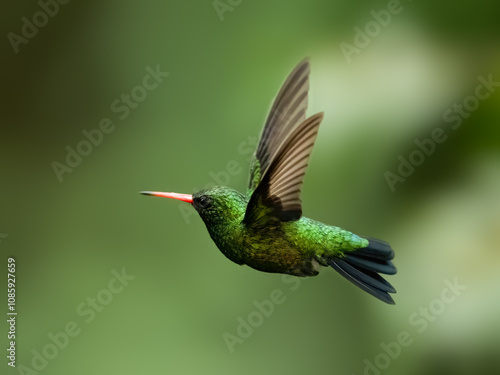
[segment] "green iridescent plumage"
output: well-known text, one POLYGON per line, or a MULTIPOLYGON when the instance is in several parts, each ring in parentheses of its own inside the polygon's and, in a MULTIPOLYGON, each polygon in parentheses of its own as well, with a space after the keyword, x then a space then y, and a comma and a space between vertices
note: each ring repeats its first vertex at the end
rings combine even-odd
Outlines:
POLYGON ((217 187, 198 192, 193 195, 193 205, 205 223, 212 239, 226 257, 239 264, 246 264, 261 271, 282 273, 300 276, 312 276, 318 273, 317 264, 326 265, 326 259, 333 257, 342 257, 346 251, 351 251, 368 246, 368 241, 350 232, 337 227, 329 226, 302 216, 298 221, 274 221, 265 226, 255 228, 249 227, 243 222, 248 202, 246 198, 238 192, 227 187, 217 187))
POLYGON ((274 102, 263 129, 259 144, 251 162, 249 184, 246 196, 228 187, 219 186, 197 192, 193 196, 173 193, 143 192, 147 194, 179 199, 191 203, 203 220, 213 241, 225 256, 237 264, 244 264, 261 271, 299 276, 316 276, 322 266, 330 266, 360 288, 387 303, 394 303, 389 293, 395 293, 395 289, 378 273, 393 274, 397 271, 391 261, 395 254, 387 242, 364 238, 340 228, 324 224, 302 216, 302 203, 300 197, 301 186, 322 118, 322 113, 306 118, 309 82, 309 61, 304 59, 292 72, 285 81, 274 102))

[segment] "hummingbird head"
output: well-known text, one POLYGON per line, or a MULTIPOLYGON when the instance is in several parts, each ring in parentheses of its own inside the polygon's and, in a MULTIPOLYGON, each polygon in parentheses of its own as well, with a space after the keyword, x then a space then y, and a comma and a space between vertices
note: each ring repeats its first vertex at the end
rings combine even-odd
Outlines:
POLYGON ((210 224, 223 223, 228 221, 237 219, 241 220, 246 208, 247 201, 244 196, 235 190, 224 186, 215 186, 210 188, 199 191, 193 194, 193 206, 207 225, 210 224))
POLYGON ((215 186, 210 188, 199 191, 191 195, 189 194, 143 191, 141 194, 168 198, 180 200, 189 203, 191 203, 207 226, 218 224, 224 224, 234 220, 242 220, 244 215, 247 203, 247 199, 241 194, 235 190, 224 186, 215 186))

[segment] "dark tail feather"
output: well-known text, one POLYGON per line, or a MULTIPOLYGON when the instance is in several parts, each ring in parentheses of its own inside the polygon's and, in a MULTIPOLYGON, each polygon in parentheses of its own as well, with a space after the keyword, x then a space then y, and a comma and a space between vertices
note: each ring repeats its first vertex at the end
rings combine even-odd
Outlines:
POLYGON ((359 287, 373 296, 389 304, 395 303, 389 293, 397 293, 392 285, 379 275, 379 273, 391 275, 396 274, 397 270, 390 260, 394 258, 394 252, 388 243, 377 239, 367 238, 369 241, 369 246, 347 253, 343 258, 333 257, 327 260, 328 264, 347 279, 359 287))

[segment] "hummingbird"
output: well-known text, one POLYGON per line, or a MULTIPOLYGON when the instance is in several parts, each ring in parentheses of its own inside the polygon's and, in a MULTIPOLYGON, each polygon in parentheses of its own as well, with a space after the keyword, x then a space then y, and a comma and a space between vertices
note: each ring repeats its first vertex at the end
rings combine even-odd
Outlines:
POLYGON ((357 235, 340 227, 332 226, 302 216, 301 187, 324 112, 307 117, 310 65, 308 57, 298 64, 287 77, 273 102, 262 131, 258 145, 250 163, 250 176, 246 195, 226 186, 216 186, 190 194, 152 191, 142 191, 141 194, 174 199, 191 204, 204 222, 211 238, 222 253, 230 260, 239 265, 245 265, 260 271, 305 277, 317 275, 322 267, 331 267, 352 283, 387 304, 395 304, 390 294, 396 292, 395 288, 379 274, 394 275, 397 271, 392 262, 394 252, 389 243, 378 239, 357 235))

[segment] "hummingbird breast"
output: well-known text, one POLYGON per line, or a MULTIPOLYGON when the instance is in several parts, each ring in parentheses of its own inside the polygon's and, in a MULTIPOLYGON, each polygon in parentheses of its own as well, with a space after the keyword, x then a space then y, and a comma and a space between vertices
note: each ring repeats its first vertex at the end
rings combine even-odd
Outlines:
POLYGON ((346 251, 365 246, 362 239, 352 233, 337 227, 329 226, 302 216, 301 220, 288 222, 279 222, 256 228, 249 228, 239 221, 215 227, 209 227, 210 234, 216 245, 227 258, 240 265, 245 264, 257 270, 265 272, 288 274, 298 276, 314 276, 318 274, 322 265, 327 265, 326 260, 331 257, 342 257, 346 251))
POLYGON ((218 235, 212 235, 213 240, 224 255, 234 262, 240 264, 245 264, 257 270, 265 272, 288 274, 298 276, 313 276, 319 273, 320 264, 317 260, 315 254, 314 249, 299 241, 288 233, 287 226, 282 223, 275 225, 271 225, 263 228, 253 229, 246 228, 243 224, 237 229, 233 227, 230 231, 223 234, 219 232, 218 235))

